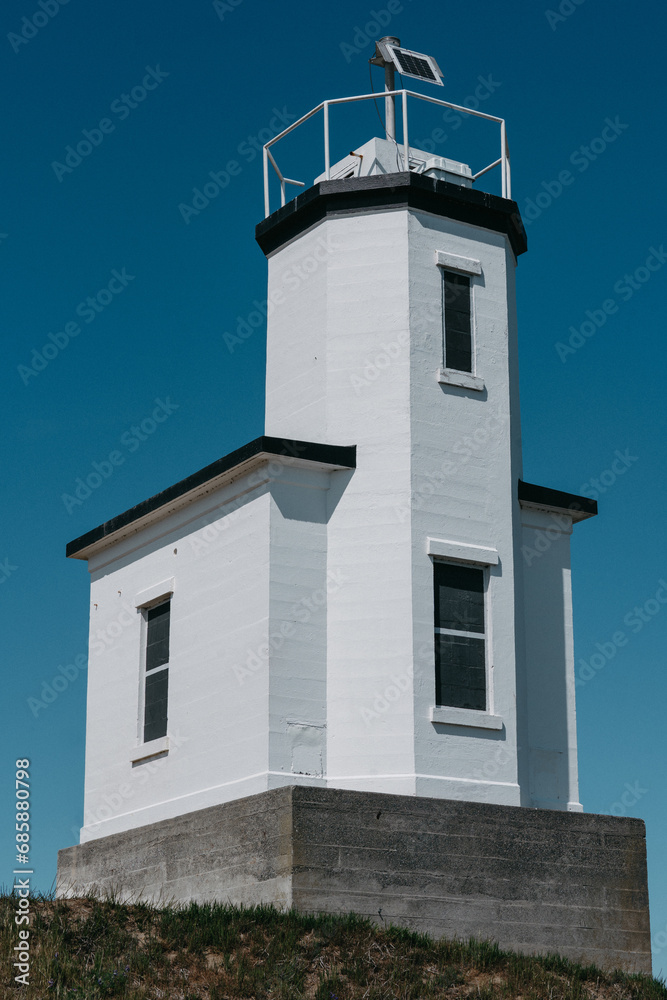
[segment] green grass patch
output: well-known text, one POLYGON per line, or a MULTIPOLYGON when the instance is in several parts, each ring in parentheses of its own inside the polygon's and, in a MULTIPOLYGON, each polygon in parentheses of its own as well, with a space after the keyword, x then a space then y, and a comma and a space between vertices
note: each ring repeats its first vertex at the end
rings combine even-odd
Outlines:
POLYGON ((361 917, 282 913, 271 907, 236 908, 219 904, 155 907, 140 903, 125 905, 113 899, 56 900, 46 897, 31 900, 30 985, 17 985, 12 964, 18 934, 14 919, 17 898, 4 894, 0 898, 0 972, 3 1000, 100 1000, 113 997, 135 1000, 170 998, 181 1000, 410 1000, 469 997, 482 1000, 667 1000, 667 986, 651 977, 602 972, 593 966, 579 966, 556 955, 530 957, 500 950, 494 943, 481 941, 434 941, 425 935, 392 926, 379 928, 361 917))

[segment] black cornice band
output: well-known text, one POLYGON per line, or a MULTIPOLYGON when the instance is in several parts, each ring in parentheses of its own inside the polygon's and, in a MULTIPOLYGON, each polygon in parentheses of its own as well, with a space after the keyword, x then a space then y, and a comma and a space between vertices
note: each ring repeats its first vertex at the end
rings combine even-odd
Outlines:
POLYGON ((516 257, 527 250, 527 239, 517 202, 484 192, 411 172, 397 173, 319 182, 259 223, 255 232, 256 240, 266 256, 328 215, 388 207, 406 207, 424 211, 507 235, 516 257))
POLYGON ((186 478, 72 541, 66 545, 66 556, 70 557, 90 545, 184 495, 260 454, 270 456, 295 458, 320 464, 352 469, 356 468, 356 446, 341 446, 299 441, 262 436, 239 448, 186 478))
POLYGON ((597 501, 589 498, 528 483, 518 480, 518 497, 520 502, 557 510, 571 511, 579 519, 596 516, 598 512, 597 501))

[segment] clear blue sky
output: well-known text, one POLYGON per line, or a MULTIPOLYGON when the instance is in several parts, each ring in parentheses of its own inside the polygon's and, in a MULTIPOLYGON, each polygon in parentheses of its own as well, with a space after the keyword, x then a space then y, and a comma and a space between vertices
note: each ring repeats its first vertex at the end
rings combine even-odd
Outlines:
MULTIPOLYGON (((566 0, 550 9, 532 0, 428 3, 422 0, 365 3, 342 0, 332 5, 250 0, 93 4, 72 0, 54 12, 54 0, 4 0, 0 38, 3 112, 1 236, 2 283, 3 531, 0 545, 4 696, 0 796, 5 847, 0 880, 11 882, 13 760, 32 759, 36 884, 47 890, 55 877, 56 849, 75 843, 82 820, 86 678, 77 665, 87 650, 88 578, 85 564, 64 560, 65 543, 263 432, 264 327, 230 351, 225 339, 265 296, 266 264, 252 234, 263 213, 261 166, 254 148, 270 133, 326 98, 367 92, 374 10, 406 46, 435 55, 444 71, 446 86, 435 95, 461 104, 485 81, 483 109, 507 118, 515 197, 529 221, 529 249, 517 268, 525 480, 573 492, 599 490, 600 517, 574 528, 573 561, 577 669, 585 680, 578 693, 581 798, 587 811, 641 816, 647 823, 655 971, 667 968, 667 901, 665 737, 667 608, 653 598, 667 574, 664 513, 666 416, 664 391, 666 263, 664 85, 665 8, 648 0, 566 0), (115 450, 123 459, 80 503, 62 500, 115 450), (181 209, 219 171, 226 186, 197 216, 181 209), (131 429, 150 416, 159 398, 176 409, 141 441, 131 429), (51 703, 39 708, 45 685, 69 673, 70 681, 51 703), (85 139, 92 144, 80 163, 65 151, 85 139)), ((480 166, 491 148, 474 127, 448 124, 434 151, 480 166)), ((292 149, 287 174, 309 180, 321 169, 319 132, 292 149)), ((379 131, 370 104, 346 130, 336 123, 334 157, 379 131)), ((427 139, 442 123, 436 113, 416 120, 412 140, 427 139)))

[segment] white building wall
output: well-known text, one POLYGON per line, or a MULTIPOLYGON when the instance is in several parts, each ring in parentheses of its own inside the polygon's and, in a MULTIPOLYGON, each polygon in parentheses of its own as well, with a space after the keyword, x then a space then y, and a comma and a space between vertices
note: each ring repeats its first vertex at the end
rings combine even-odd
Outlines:
POLYGON ((527 766, 531 806, 581 812, 578 789, 575 690, 570 553, 571 520, 566 515, 528 509, 523 511, 523 569, 525 581, 524 599, 526 630, 526 709, 528 744, 527 766))
POLYGON ((433 216, 401 209, 330 217, 270 257, 269 300, 274 300, 294 260, 328 249, 310 283, 301 286, 299 312, 290 316, 290 304, 269 318, 267 380, 267 433, 313 436, 313 415, 326 443, 357 444, 357 469, 347 484, 329 523, 328 569, 348 578, 329 598, 327 631, 328 777, 329 784, 518 803, 516 693, 518 609, 515 604, 516 484, 521 474, 514 284, 515 257, 502 235, 433 216), (501 732, 432 724, 430 716, 434 695, 432 563, 425 548, 429 536, 497 548, 501 564, 491 571, 489 594, 491 711, 502 717, 501 732), (474 283, 477 372, 486 382, 482 392, 440 385, 436 376, 442 364, 442 277, 434 255, 439 250, 482 261, 482 274, 474 283), (317 381, 326 410, 314 405, 310 351, 310 319, 326 300, 324 343, 318 346, 317 381), (427 492, 434 475, 437 485, 434 495, 427 492))
POLYGON ((327 372, 327 298, 328 267, 334 247, 331 230, 325 226, 317 226, 272 255, 268 262, 268 284, 266 410, 266 434, 317 442, 326 442, 327 372))
POLYGON ((517 483, 521 475, 514 257, 505 236, 416 211, 396 210, 358 212, 327 219, 270 257, 269 302, 277 299, 297 261, 320 259, 309 281, 300 284, 298 311, 289 299, 269 317, 266 433, 311 439, 316 429, 328 444, 357 444, 357 470, 349 479, 328 525, 328 571, 347 579, 328 599, 327 648, 327 780, 333 785, 519 803, 517 708, 517 674, 523 678, 523 612, 516 599, 523 580, 513 572, 519 551, 517 483), (489 571, 489 711, 502 718, 501 730, 434 724, 433 577, 427 542, 429 536, 497 549, 500 563, 489 571), (438 383, 437 374, 442 364, 442 277, 434 256, 438 250, 481 261, 482 273, 474 282, 476 374, 485 381, 481 392, 438 383))
POLYGON ((327 598, 342 582, 327 571, 327 526, 337 473, 318 465, 278 457, 224 485, 90 557, 92 584, 91 641, 83 841, 291 783, 323 783, 326 765, 326 649, 327 598), (142 653, 145 642, 141 613, 134 606, 172 591, 168 704, 168 748, 143 743, 142 691, 144 680, 142 653), (97 656, 94 646, 116 621, 121 607, 125 607, 118 636, 97 656))
POLYGON ((516 355, 509 352, 508 295, 513 292, 515 259, 506 239, 500 235, 421 213, 412 213, 410 220, 410 284, 412 365, 413 498, 412 502, 413 556, 414 645, 416 666, 415 705, 417 792, 421 794, 519 804, 517 776, 515 602, 513 508, 521 441, 511 432, 519 414, 510 410, 510 399, 518 384, 516 355), (433 566, 427 547, 429 537, 498 550, 499 565, 490 567, 487 600, 488 712, 502 718, 502 730, 431 722, 435 696, 433 620, 433 566), (436 265, 436 250, 480 262, 482 274, 472 276, 475 375, 483 380, 483 390, 438 383, 438 369, 443 366, 442 323, 442 269, 436 265))
POLYGON ((411 451, 409 376, 409 299, 407 211, 396 210, 341 217, 328 221, 337 247, 329 268, 328 297, 328 432, 332 441, 357 443, 357 467, 332 515, 329 528, 329 571, 348 579, 330 598, 328 632, 328 780, 332 786, 414 794, 414 724, 409 695, 400 691, 412 667, 410 523, 396 514, 409 500, 411 451))
POLYGON ((269 749, 270 787, 301 782, 323 784, 326 767, 326 650, 327 596, 328 590, 327 571, 327 495, 331 475, 323 472, 297 472, 288 469, 273 487, 271 506, 271 545, 269 646, 265 669, 269 672, 269 749))
POLYGON ((547 515, 531 512, 523 535, 516 487, 521 474, 514 255, 505 236, 424 213, 398 208, 329 216, 269 259, 266 434, 276 437, 358 447, 354 472, 278 461, 220 487, 91 557, 92 595, 84 841, 292 782, 574 810, 578 808, 568 536, 564 531, 535 565, 526 565, 521 548, 547 515), (490 726, 471 717, 434 722, 433 566, 431 541, 494 553, 488 561, 487 631, 490 726), (141 742, 142 627, 136 595, 173 579, 169 683, 169 751, 140 761, 135 746, 141 742), (442 272, 435 259, 438 251, 478 261, 482 272, 472 280, 477 389, 439 382, 442 363, 442 272), (119 635, 94 656, 96 633, 112 626, 126 605, 128 609, 119 635))
POLYGON ((326 219, 295 242, 272 256, 269 263, 269 301, 281 290, 284 272, 298 256, 315 256, 319 247, 328 249, 316 273, 300 287, 299 312, 271 313, 268 325, 266 433, 357 446, 357 468, 353 475, 337 473, 340 487, 330 495, 327 568, 330 585, 327 630, 327 779, 333 786, 414 793, 414 724, 409 696, 401 700, 373 726, 367 721, 394 676, 407 676, 412 665, 410 550, 410 522, 395 515, 408 502, 411 446, 409 386, 407 212, 399 210, 352 214, 326 219), (313 403, 311 336, 319 336, 317 386, 321 388, 323 409, 313 403))
POLYGON ((268 690, 265 673, 252 673, 241 688, 234 667, 245 663, 248 649, 261 647, 268 635, 269 553, 269 494, 262 492, 241 508, 211 508, 211 499, 203 500, 142 533, 141 546, 130 553, 132 541, 112 547, 113 562, 105 562, 105 553, 91 559, 91 649, 89 672, 83 841, 265 789, 268 751, 268 690), (137 594, 172 578, 175 584, 171 607, 168 713, 169 752, 165 757, 131 763, 142 740, 142 614, 133 608, 137 594), (107 632, 124 606, 128 625, 106 650, 95 655, 96 632, 107 632), (233 527, 223 528, 225 516, 233 519, 233 527))

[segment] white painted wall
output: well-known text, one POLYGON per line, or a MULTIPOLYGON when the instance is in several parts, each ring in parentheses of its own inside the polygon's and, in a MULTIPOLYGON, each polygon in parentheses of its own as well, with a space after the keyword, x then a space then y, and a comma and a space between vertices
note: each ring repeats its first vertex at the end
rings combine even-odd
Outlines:
POLYGON ((275 460, 154 523, 124 541, 105 547, 88 561, 92 580, 85 799, 81 842, 306 778, 292 775, 293 761, 299 769, 324 749, 326 608, 319 593, 326 585, 326 496, 332 474, 275 460), (142 616, 135 608, 135 596, 172 579, 168 713, 168 754, 132 763, 142 751, 142 616), (314 598, 315 614, 302 613, 314 598))
POLYGON ((329 599, 327 633, 327 779, 330 785, 520 804, 517 764, 516 674, 523 643, 515 641, 522 608, 516 606, 514 568, 518 550, 516 484, 521 474, 513 252, 502 235, 421 213, 398 209, 328 218, 269 259, 269 299, 281 285, 283 269, 300 254, 306 259, 317 246, 330 248, 311 284, 300 287, 300 313, 315 314, 326 296, 326 349, 318 347, 318 384, 324 387, 316 407, 312 401, 310 354, 293 346, 310 338, 295 336, 299 323, 289 319, 290 304, 269 319, 267 379, 267 433, 307 436, 314 421, 327 443, 358 444, 357 468, 330 520, 328 534, 328 566, 348 579, 329 599), (429 536, 498 548, 501 564, 490 573, 489 622, 493 632, 490 662, 492 710, 503 718, 502 731, 431 723, 434 700, 432 563, 425 546, 429 536), (441 273, 435 262, 437 250, 481 261, 483 274, 473 280, 478 375, 485 379, 483 393, 437 382, 442 360, 441 273), (277 349, 289 329, 287 351, 277 349))
MULTIPOLYGON (((531 577, 525 586, 531 602, 524 607, 523 540, 516 484, 522 478, 514 256, 505 238, 498 234, 422 213, 399 210, 363 213, 326 220, 269 259, 269 294, 279 287, 283 270, 327 247, 313 280, 299 289, 301 314, 316 315, 326 332, 326 350, 318 345, 318 404, 313 407, 310 356, 299 349, 289 301, 278 318, 270 318, 267 378, 267 433, 307 436, 313 420, 327 443, 358 443, 358 467, 329 524, 328 564, 350 578, 328 605, 328 778, 329 784, 528 805, 547 801, 536 792, 536 760, 546 749, 537 745, 535 731, 550 700, 537 705, 535 692, 541 690, 533 646, 542 629, 545 607, 556 632, 571 618, 571 600, 565 586, 554 605, 548 593, 539 609, 534 606, 541 592, 531 577), (497 548, 501 562, 489 570, 488 605, 491 711, 502 718, 501 731, 431 723, 430 716, 434 700, 432 566, 425 543, 430 536, 497 548), (473 279, 476 340, 476 375, 485 382, 481 392, 439 383, 435 375, 442 362, 441 273, 434 258, 437 250, 480 261, 482 274, 473 279), (289 330, 288 352, 280 349, 289 330), (325 316, 317 311, 326 300, 325 316), (413 701, 412 721, 406 710, 413 701), (405 603, 408 588, 411 616, 405 603)), ((573 696, 557 710, 549 761, 559 760, 573 798, 549 797, 552 808, 576 808, 576 745, 573 696)))
POLYGON ((581 811, 578 787, 575 693, 570 556, 571 519, 567 515, 529 509, 522 511, 523 539, 522 561, 525 581, 526 689, 526 710, 528 741, 528 776, 531 804, 537 807, 581 811))
POLYGON ((400 210, 337 218, 327 223, 339 248, 331 262, 328 289, 329 388, 328 429, 331 439, 357 442, 357 468, 331 518, 329 532, 329 563, 333 571, 349 579, 330 599, 328 634, 329 717, 328 722, 328 781, 332 786, 414 794, 414 728, 410 699, 405 694, 391 703, 391 709, 369 724, 368 713, 386 688, 408 672, 412 659, 410 544, 409 520, 397 519, 395 510, 409 501, 410 481, 409 312, 407 214, 400 210))
POLYGON ((153 531, 148 531, 142 547, 125 560, 120 550, 113 562, 102 566, 99 559, 91 560, 91 633, 114 619, 120 601, 132 606, 135 594, 170 577, 175 580, 171 609, 168 722, 171 749, 165 758, 132 765, 132 751, 141 741, 141 614, 135 611, 135 620, 104 655, 90 656, 83 840, 164 818, 266 787, 268 720, 268 691, 261 677, 252 677, 242 689, 236 680, 231 665, 245 662, 247 649, 261 646, 268 632, 269 548, 269 494, 261 491, 252 501, 227 515, 235 520, 232 528, 220 531, 205 549, 197 547, 197 532, 225 515, 220 507, 184 526, 184 513, 174 515, 153 531), (214 626, 224 620, 224 629, 214 626))
POLYGON ((92 592, 84 841, 291 782, 481 801, 578 809, 568 528, 529 566, 521 549, 544 525, 545 513, 527 511, 522 529, 517 490, 521 469, 514 255, 503 235, 420 212, 400 208, 330 216, 269 257, 266 434, 357 448, 357 469, 334 471, 297 460, 273 462, 219 483, 210 492, 115 543, 101 543, 90 561, 92 592), (462 712, 457 721, 431 722, 435 699, 433 636, 433 568, 428 539, 460 545, 464 554, 480 546, 495 553, 488 570, 489 726, 462 712), (161 758, 130 763, 140 735, 141 617, 133 608, 136 594, 174 578, 169 691, 169 752, 161 758), (473 278, 477 389, 442 382, 441 282, 437 252, 477 260, 481 272, 473 278), (122 618, 119 634, 96 655, 97 634, 122 618))
POLYGON ((335 248, 330 231, 319 227, 283 248, 269 260, 267 335, 266 434, 273 435, 272 427, 280 427, 275 436, 296 438, 316 442, 326 442, 327 374, 327 293, 328 263, 335 248))
POLYGON ((402 698, 378 727, 367 725, 364 714, 395 675, 405 675, 412 663, 410 520, 397 518, 396 509, 408 503, 410 487, 409 315, 407 214, 403 211, 386 211, 326 220, 269 260, 269 299, 281 285, 284 254, 288 267, 298 252, 305 258, 323 245, 330 250, 311 281, 301 286, 299 313, 322 323, 318 363, 323 393, 316 408, 311 402, 309 342, 312 322, 302 329, 288 311, 270 317, 268 339, 266 433, 311 437, 316 432, 328 443, 357 445, 357 467, 329 520, 327 565, 330 578, 339 582, 329 595, 327 631, 327 779, 334 786, 414 793, 414 725, 410 696, 402 698), (278 348, 290 330, 286 353, 278 348), (317 312, 326 301, 325 314, 317 312))
POLYGON ((327 609, 327 493, 329 474, 302 474, 295 490, 295 475, 290 471, 273 487, 271 513, 270 622, 269 637, 270 653, 269 682, 269 749, 270 787, 294 782, 294 775, 306 775, 309 781, 322 783, 326 765, 326 631, 327 609))
POLYGON ((509 299, 513 296, 515 259, 506 239, 501 235, 421 213, 410 214, 411 385, 413 502, 412 506, 414 649, 420 668, 415 690, 415 744, 418 794, 519 804, 517 769, 515 599, 513 518, 515 511, 516 484, 520 473, 519 413, 510 406, 512 396, 518 394, 517 357, 508 344, 516 339, 516 330, 509 331, 509 299), (489 712, 501 717, 504 728, 493 731, 466 726, 434 724, 429 717, 434 702, 433 601, 433 565, 427 553, 427 538, 431 537, 494 548, 499 552, 499 565, 488 569, 487 624, 489 712), (442 274, 435 262, 437 250, 481 263, 481 274, 471 276, 475 340, 474 374, 485 383, 482 391, 437 382, 436 375, 442 360, 442 274))

